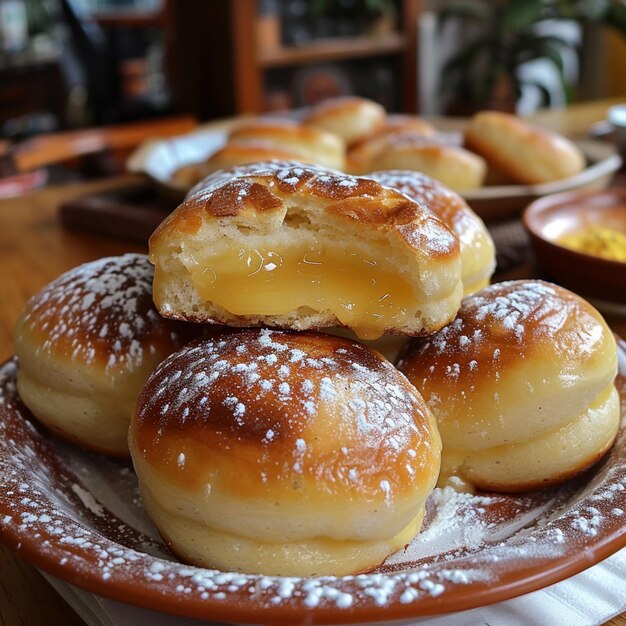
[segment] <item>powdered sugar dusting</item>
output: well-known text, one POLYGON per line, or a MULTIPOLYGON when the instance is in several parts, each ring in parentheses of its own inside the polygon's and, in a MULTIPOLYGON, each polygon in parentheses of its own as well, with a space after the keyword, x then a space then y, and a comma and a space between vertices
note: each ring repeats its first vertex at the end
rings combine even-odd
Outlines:
MULTIPOLYGON (((599 545, 609 537, 624 536, 623 516, 626 509, 626 425, 623 421, 617 442, 606 462, 591 474, 569 482, 558 488, 524 496, 460 495, 449 488, 437 489, 428 502, 423 532, 411 542, 406 551, 400 551, 374 572, 355 576, 302 578, 249 575, 205 569, 179 564, 163 546, 141 508, 134 476, 128 466, 85 452, 48 436, 30 421, 15 392, 16 364, 13 360, 0 369, 0 533, 5 541, 19 551, 25 545, 38 554, 40 567, 75 573, 103 594, 118 597, 119 588, 126 588, 125 597, 149 604, 166 595, 172 599, 172 610, 201 612, 206 606, 206 617, 219 608, 228 607, 230 620, 242 622, 244 613, 262 616, 265 609, 277 610, 284 622, 301 621, 303 613, 332 609, 340 611, 357 607, 374 619, 384 620, 395 606, 414 606, 414 616, 440 606, 445 610, 445 598, 460 588, 471 589, 466 595, 497 588, 501 580, 515 580, 520 567, 536 567, 538 572, 548 570, 558 558, 566 558, 586 567, 599 545)), ((623 375, 618 379, 623 417, 626 411, 626 385, 623 375)), ((295 446, 303 450, 304 442, 298 441, 295 446)))
MULTIPOLYGON (((456 382, 460 377, 466 380, 491 375, 498 381, 503 364, 520 359, 522 345, 527 355, 539 345, 545 350, 554 352, 565 363, 584 359, 592 354, 605 338, 608 331, 590 312, 588 306, 580 298, 555 285, 539 280, 521 280, 494 284, 464 299, 456 319, 449 325, 430 337, 413 341, 409 352, 416 355, 412 361, 419 364, 420 358, 431 363, 430 369, 424 372, 424 381, 444 377, 456 382)), ((400 359, 398 366, 403 369, 409 359, 405 357, 400 359)))
POLYGON ((27 304, 25 317, 17 324, 21 331, 41 338, 41 343, 36 349, 36 355, 61 354, 75 362, 90 365, 102 358, 107 369, 134 368, 140 365, 145 354, 154 354, 162 344, 177 343, 176 324, 162 318, 158 313, 152 301, 153 268, 145 255, 127 254, 122 256, 103 258, 74 268, 48 285, 27 304))
POLYGON ((429 257, 456 257, 459 252, 459 241, 437 215, 397 191, 388 189, 370 177, 356 177, 330 169, 285 161, 270 161, 237 167, 213 173, 193 188, 168 224, 175 224, 177 214, 182 216, 204 210, 216 217, 235 217, 245 208, 254 208, 258 211, 274 210, 289 210, 289 205, 294 204, 292 196, 297 193, 306 202, 308 211, 318 211, 334 216, 341 215, 345 220, 356 221, 364 227, 372 223, 377 231, 383 225, 386 230, 398 229, 400 235, 418 254, 429 257), (311 195, 325 200, 320 203, 308 202, 311 195))
MULTIPOLYGON (((226 450, 244 440, 259 447, 260 459, 268 450, 280 448, 283 467, 271 462, 274 480, 289 482, 294 473, 313 475, 332 493, 348 484, 351 490, 370 489, 369 479, 389 507, 393 503, 398 485, 403 489, 423 478, 423 470, 431 465, 433 453, 430 419, 423 403, 403 376, 387 361, 378 357, 360 344, 327 335, 299 334, 263 329, 250 329, 208 338, 190 345, 165 360, 150 378, 140 397, 135 434, 138 446, 152 462, 172 455, 169 434, 176 433, 177 446, 184 448, 186 436, 191 444, 196 438, 208 435, 220 438, 218 448, 226 450), (340 432, 346 453, 338 457, 334 446, 317 442, 330 436, 324 421, 326 415, 337 415, 334 431, 340 432), (361 480, 355 485, 350 470, 357 472, 361 480)), ((247 480, 268 483, 266 463, 259 462, 246 476, 247 480)), ((180 473, 198 471, 189 461, 180 473)))
POLYGON ((438 181, 420 172, 400 170, 387 170, 383 171, 368 173, 367 177, 377 181, 383 185, 397 190, 434 213, 448 225, 459 238, 462 248, 468 246, 475 246, 482 247, 486 245, 493 246, 486 228, 478 216, 470 209, 465 201, 461 196, 438 181))

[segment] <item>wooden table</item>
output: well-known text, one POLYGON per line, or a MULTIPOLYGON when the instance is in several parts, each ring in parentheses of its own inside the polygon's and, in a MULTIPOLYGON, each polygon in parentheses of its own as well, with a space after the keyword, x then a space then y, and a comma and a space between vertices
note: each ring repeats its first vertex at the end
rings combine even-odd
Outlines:
MULTIPOLYGON (((0 298, 0 359, 4 360, 13 353, 13 327, 20 310, 27 298, 56 276, 76 265, 103 256, 132 251, 141 251, 142 247, 89 235, 72 233, 62 230, 56 218, 56 209, 60 201, 82 194, 129 183, 132 177, 123 177, 113 180, 44 189, 24 197, 0 201, 0 262, 2 291, 0 298)), ((56 593, 36 570, 0 546, 0 625, 47 626, 76 626, 84 623, 56 593)), ((603 119, 607 107, 616 101, 604 101, 573 107, 569 110, 544 114, 541 119, 547 124, 579 134, 592 123, 603 119)), ((626 320, 612 319, 611 324, 621 334, 626 337, 626 320)), ((626 613, 608 622, 613 626, 626 626, 626 613)))

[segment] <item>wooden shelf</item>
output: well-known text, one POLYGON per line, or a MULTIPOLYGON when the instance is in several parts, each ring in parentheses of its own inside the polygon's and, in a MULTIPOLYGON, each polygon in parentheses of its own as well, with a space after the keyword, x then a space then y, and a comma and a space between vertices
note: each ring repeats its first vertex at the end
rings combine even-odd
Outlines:
POLYGON ((118 28, 162 28, 164 24, 164 11, 161 9, 148 10, 128 9, 116 9, 103 9, 92 11, 91 16, 100 26, 118 28))
POLYGON ((335 60, 377 56, 402 53, 405 47, 405 37, 399 33, 392 33, 380 37, 366 36, 328 39, 301 46, 287 46, 270 49, 260 50, 258 58, 259 65, 266 68, 300 64, 307 64, 335 60))

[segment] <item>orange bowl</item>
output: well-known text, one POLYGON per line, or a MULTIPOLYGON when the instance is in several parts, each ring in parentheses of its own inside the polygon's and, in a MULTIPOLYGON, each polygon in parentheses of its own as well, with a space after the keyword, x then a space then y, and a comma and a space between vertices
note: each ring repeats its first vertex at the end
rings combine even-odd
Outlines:
POLYGON ((596 256, 568 248, 558 242, 565 235, 592 226, 602 226, 626 233, 626 188, 611 188, 600 191, 560 193, 539 199, 528 206, 523 215, 524 225, 530 236, 538 264, 552 279, 575 292, 610 303, 626 304, 626 263, 596 256))

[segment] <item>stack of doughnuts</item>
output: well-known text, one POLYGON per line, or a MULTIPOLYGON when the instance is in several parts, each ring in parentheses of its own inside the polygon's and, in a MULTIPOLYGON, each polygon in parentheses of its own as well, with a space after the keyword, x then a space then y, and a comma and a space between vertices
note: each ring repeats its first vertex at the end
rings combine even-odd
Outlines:
POLYGON ((618 430, 620 411, 616 387, 616 344, 602 317, 583 299, 553 284, 530 280, 488 285, 494 269, 495 247, 484 225, 457 193, 403 161, 404 169, 374 168, 365 178, 333 170, 350 149, 367 154, 367 143, 392 146, 394 133, 434 134, 427 125, 386 117, 381 107, 353 98, 319 107, 303 122, 259 121, 232 130, 229 144, 214 157, 213 166, 234 164, 204 177, 149 238, 149 257, 134 255, 101 259, 66 273, 29 301, 17 325, 18 390, 35 417, 56 433, 80 445, 106 454, 131 454, 145 509, 168 545, 183 561, 223 570, 286 576, 345 575, 368 571, 411 542, 421 528, 427 497, 437 482, 462 489, 516 492, 561 483, 596 463, 609 450, 618 430), (397 367, 366 343, 390 335, 407 338, 397 367), (338 327, 355 333, 359 341, 334 336, 338 327), (250 163, 275 151, 283 160, 250 163))
POLYGON ((440 443, 433 417, 411 384, 384 358, 361 345, 329 335, 248 328, 197 342, 169 357, 150 378, 140 395, 130 434, 130 446, 146 510, 174 552, 185 561, 223 570, 294 576, 327 574, 341 575, 367 571, 410 542, 421 526, 425 500, 433 487, 439 470, 440 443))
POLYGON ((614 383, 617 371, 617 357, 614 337, 600 314, 582 298, 558 286, 535 280, 496 283, 465 299, 454 322, 428 338, 410 340, 397 365, 420 392, 437 419, 443 443, 442 471, 439 481, 444 484, 453 478, 480 489, 503 492, 519 492, 557 484, 580 473, 602 458, 615 439, 620 421, 619 397, 614 383))

